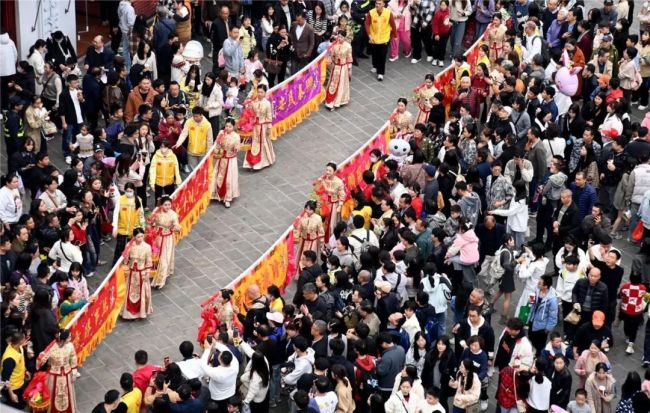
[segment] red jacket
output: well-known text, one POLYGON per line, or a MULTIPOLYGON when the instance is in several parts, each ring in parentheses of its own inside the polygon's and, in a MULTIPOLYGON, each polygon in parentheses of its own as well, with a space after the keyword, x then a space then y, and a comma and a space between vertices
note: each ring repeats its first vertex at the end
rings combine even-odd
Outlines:
POLYGON ((449 19, 449 10, 447 7, 447 10, 443 11, 439 9, 435 12, 433 19, 432 26, 432 31, 433 35, 445 35, 449 33, 451 29, 451 25, 448 26, 444 24, 444 20, 449 19))
POLYGON ((621 299, 620 307, 622 312, 627 315, 641 315, 643 312, 645 307, 644 296, 646 292, 646 287, 642 284, 634 284, 627 282, 620 287, 619 296, 621 299))
POLYGON ((619 88, 614 90, 613 90, 607 95, 606 100, 606 104, 608 105, 613 102, 615 101, 622 100, 624 97, 623 90, 619 88))

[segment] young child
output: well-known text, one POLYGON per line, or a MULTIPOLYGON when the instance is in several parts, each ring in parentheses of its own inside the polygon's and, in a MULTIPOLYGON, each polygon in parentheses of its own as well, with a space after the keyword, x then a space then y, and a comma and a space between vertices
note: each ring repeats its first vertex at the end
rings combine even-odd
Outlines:
POLYGON ((399 275, 405 276, 407 267, 406 263, 404 262, 405 256, 405 251, 403 250, 396 250, 392 252, 393 258, 394 263, 395 261, 395 272, 399 275))
POLYGON ((421 401, 418 407, 417 411, 421 413, 446 413, 444 407, 439 403, 439 399, 440 391, 437 387, 429 388, 425 393, 425 400, 421 401))
POLYGON ((123 109, 121 105, 114 103, 110 109, 110 117, 105 129, 107 135, 107 139, 113 147, 117 147, 118 142, 120 138, 120 133, 124 131, 123 109))
POLYGON ((238 96, 239 92, 238 81, 235 77, 231 77, 229 84, 229 88, 227 89, 225 102, 224 104, 224 108, 228 112, 228 117, 233 109, 239 109, 242 107, 238 103, 238 96))
POLYGON ((326 31, 323 36, 322 41, 318 46, 317 48, 317 52, 319 55, 325 51, 332 44, 331 37, 332 39, 332 34, 330 31, 326 31))
POLYGON ((247 98, 255 98, 258 85, 264 85, 269 88, 268 80, 265 75, 265 72, 261 69, 256 69, 253 73, 253 77, 251 80, 251 88, 248 93, 247 98))
POLYGON ((331 387, 330 380, 325 376, 320 376, 315 381, 315 392, 313 398, 316 402, 319 408, 320 413, 334 413, 338 402, 338 399, 335 392, 327 390, 331 387))
POLYGON ((87 124, 82 124, 80 128, 80 133, 75 136, 75 142, 70 144, 70 148, 74 153, 78 148, 78 155, 79 159, 84 160, 88 158, 93 155, 94 142, 94 138, 92 134, 90 134, 89 127, 87 124))
POLYGON ((336 17, 337 19, 341 16, 346 16, 350 21, 352 18, 350 10, 350 6, 349 3, 345 0, 344 0, 340 2, 339 7, 336 13, 336 17))
POLYGON ((581 388, 575 391, 575 400, 570 401, 567 407, 566 411, 569 413, 590 413, 591 409, 587 402, 587 391, 581 388))
POLYGON ((432 106, 429 115, 428 122, 434 126, 433 134, 436 135, 440 133, 442 129, 445 124, 446 114, 446 109, 443 104, 444 96, 443 92, 436 92, 431 100, 432 106))
MULTIPOLYGON (((259 60, 258 51, 254 49, 248 53, 248 58, 244 61, 245 71, 245 75, 247 83, 253 82, 255 78, 255 74, 259 69, 262 73, 263 78, 263 63, 259 60)), ((251 87, 250 83, 247 87, 251 87)))
POLYGON ((77 60, 73 57, 68 57, 66 60, 66 64, 67 68, 63 71, 63 75, 64 79, 68 79, 66 78, 71 74, 77 75, 80 81, 80 87, 82 82, 83 74, 81 70, 78 66, 77 64, 77 60))
MULTIPOLYGON (((450 207, 450 217, 446 221, 443 229, 450 240, 449 242, 451 245, 451 240, 457 232, 459 228, 460 222, 459 222, 461 215, 461 210, 460 206, 456 204, 450 207)), ((447 239, 445 239, 445 243, 447 243, 447 239)))

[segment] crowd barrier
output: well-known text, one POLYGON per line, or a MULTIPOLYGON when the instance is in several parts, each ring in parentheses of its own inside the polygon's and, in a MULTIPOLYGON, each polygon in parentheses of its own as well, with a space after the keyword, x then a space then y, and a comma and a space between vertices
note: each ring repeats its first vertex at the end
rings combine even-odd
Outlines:
MULTIPOLYGON (((94 293, 95 300, 82 308, 68 325, 76 351, 79 365, 83 364, 101 342, 114 328, 125 301, 126 291, 126 271, 121 257, 94 293)), ((324 52, 303 69, 269 90, 267 96, 273 107, 273 132, 272 136, 276 139, 296 126, 313 112, 318 110, 325 97, 324 83, 327 66, 327 52, 324 52)), ((176 242, 187 236, 210 202, 210 182, 213 170, 215 145, 209 153, 174 192, 172 196, 173 207, 179 215, 181 230, 176 236, 176 242)), ((293 248, 293 233, 283 237, 285 243, 279 241, 274 244, 278 250, 276 254, 265 253, 259 271, 266 273, 291 273, 288 266, 295 261, 291 255, 293 248), (285 257, 283 263, 273 257, 285 257)), ((286 285, 286 279, 269 278, 274 284, 286 285)), ((154 237, 153 231, 150 227, 147 231, 147 240, 151 241, 154 237)), ((154 210, 148 219, 149 223, 158 211, 154 210)), ((243 275, 236 279, 241 280, 243 275)))
MULTIPOLYGON (((294 225, 292 225, 283 234, 255 263, 241 274, 226 287, 234 291, 233 302, 243 313, 249 302, 246 291, 251 284, 258 284, 263 292, 269 285, 274 284, 283 292, 292 280, 296 270, 297 265, 294 248, 285 248, 294 237, 294 225), (274 265, 268 265, 266 261, 284 263, 280 266, 274 265), (277 269, 286 270, 286 273, 277 273, 277 269), (271 280, 282 281, 282 283, 271 282, 271 280)), ((387 121, 372 138, 371 138, 352 155, 338 165, 336 175, 344 181, 346 189, 346 202, 350 199, 351 195, 350 191, 358 186, 362 181, 362 173, 370 167, 370 153, 375 147, 386 153, 390 137, 390 122, 387 121)), ((454 86, 451 82, 455 75, 453 63, 435 76, 434 86, 445 95, 444 103, 448 112, 454 93, 454 86)), ((324 209, 326 198, 326 194, 321 184, 322 177, 314 182, 313 193, 319 202, 321 214, 325 222, 330 211, 324 209)), ((474 74, 478 58, 478 49, 483 39, 478 39, 465 54, 474 74)), ((217 292, 200 304, 205 309, 214 304, 221 295, 217 292)), ((300 218, 299 213, 294 223, 300 218)))
MULTIPOLYGON (((78 362, 81 366, 100 343, 114 328, 125 301, 126 274, 121 257, 94 294, 95 300, 81 309, 68 325, 77 352, 78 362)), ((277 138, 297 125, 319 107, 324 100, 327 62, 327 52, 324 52, 302 70, 271 89, 268 94, 273 106, 273 137, 277 138)), ((227 286, 235 291, 234 302, 242 310, 247 299, 246 290, 253 283, 260 285, 263 291, 272 283, 284 290, 292 280, 297 266, 294 248, 293 224, 282 235, 259 259, 227 286)), ((188 235, 192 227, 207 208, 210 201, 209 187, 214 163, 214 145, 209 153, 176 190, 172 196, 174 210, 178 211, 181 230, 176 237, 177 242, 188 235)), ((386 122, 374 136, 352 155, 338 166, 337 174, 346 184, 347 194, 361 182, 362 173, 370 166, 370 150, 378 148, 385 152, 390 139, 389 122, 386 122)), ((434 85, 445 94, 445 106, 449 107, 454 91, 451 81, 454 77, 453 64, 435 76, 434 85)), ((483 39, 479 39, 466 53, 468 62, 474 69, 478 56, 478 46, 483 39)), ((320 177, 314 184, 314 192, 319 197, 323 196, 320 177)), ((201 303, 206 308, 220 296, 219 291, 201 303)), ((148 241, 154 238, 150 228, 147 233, 148 241)), ((155 209, 148 221, 156 214, 155 209)))

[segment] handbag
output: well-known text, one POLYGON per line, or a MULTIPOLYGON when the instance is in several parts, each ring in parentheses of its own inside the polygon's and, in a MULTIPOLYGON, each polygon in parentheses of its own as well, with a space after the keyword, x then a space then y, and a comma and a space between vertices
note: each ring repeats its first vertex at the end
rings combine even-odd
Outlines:
POLYGON ((481 413, 482 411, 481 412, 480 402, 478 401, 474 403, 470 405, 469 405, 465 408, 465 412, 468 413, 481 413))
POLYGON ((635 241, 636 242, 640 242, 643 238, 644 228, 644 224, 642 220, 639 220, 633 230, 631 234, 631 240, 635 241))
POLYGON ((581 320, 581 316, 577 311, 573 310, 569 312, 569 313, 564 319, 564 321, 569 323, 573 325, 577 325, 580 321, 581 320))
POLYGON ((273 59, 265 58, 264 61, 264 67, 266 71, 270 74, 276 74, 280 73, 282 66, 283 62, 277 59, 273 59))
POLYGON ((54 138, 54 136, 57 132, 57 128, 54 122, 50 121, 45 121, 41 129, 43 135, 46 140, 48 141, 54 138))
POLYGON ((519 310, 518 318, 525 324, 528 322, 528 318, 530 313, 531 307, 530 303, 527 303, 527 304, 520 307, 519 310))

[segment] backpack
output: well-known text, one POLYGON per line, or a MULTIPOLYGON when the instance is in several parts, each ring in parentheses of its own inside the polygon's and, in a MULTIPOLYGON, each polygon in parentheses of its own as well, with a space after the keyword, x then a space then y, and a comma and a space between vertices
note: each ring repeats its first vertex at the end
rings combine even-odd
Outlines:
MULTIPOLYGON (((397 287, 400 285, 401 281, 401 274, 398 273, 397 276, 398 276, 397 281, 395 287, 391 289, 391 293, 392 291, 394 293, 396 297, 398 302, 401 303, 403 298, 399 292, 397 291, 397 287)), ((385 275, 382 275, 382 280, 388 282, 387 277, 386 279, 385 275)))
POLYGON ((374 367, 370 370, 366 370, 355 361, 354 365, 356 369, 360 372, 359 377, 357 383, 357 388, 364 401, 368 399, 367 398, 378 390, 378 381, 376 373, 376 367, 374 367))
POLYGON ((501 253, 505 250, 510 254, 512 259, 512 253, 508 250, 501 247, 495 254, 494 258, 489 265, 488 269, 488 273, 489 285, 493 285, 500 281, 504 274, 505 270, 502 266, 500 262, 501 253))
POLYGON ((356 252, 356 250, 354 255, 360 257, 361 254, 368 251, 369 247, 371 246, 370 241, 370 230, 367 230, 366 238, 362 240, 363 239, 361 239, 355 235, 351 235, 350 237, 355 239, 356 240, 361 243, 360 251, 356 252))
MULTIPOLYGON (((427 342, 434 343, 438 340, 438 319, 434 316, 428 316, 426 320, 424 327, 424 332, 427 342)), ((416 308, 416 313, 418 310, 416 308)))
POLYGON ((324 294, 320 294, 320 298, 321 296, 326 304, 327 308, 326 320, 330 320, 332 318, 336 310, 336 306, 335 297, 331 294, 328 292, 324 294))
POLYGON ((537 36, 533 37, 532 42, 536 42, 534 41, 539 38, 541 42, 541 45, 540 52, 543 62, 542 66, 546 67, 549 64, 550 60, 549 46, 547 40, 540 36, 537 36))

